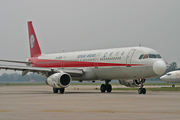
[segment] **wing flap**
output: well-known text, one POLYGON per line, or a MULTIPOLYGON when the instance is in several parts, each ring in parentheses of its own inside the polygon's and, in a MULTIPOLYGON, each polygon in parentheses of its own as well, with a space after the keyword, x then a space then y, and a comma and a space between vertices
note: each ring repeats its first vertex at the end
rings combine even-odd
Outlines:
POLYGON ((4 65, 0 65, 0 69, 11 70, 19 71, 23 71, 22 76, 23 74, 23 76, 29 72, 34 72, 41 73, 46 74, 44 73, 48 73, 52 72, 50 73, 64 72, 69 74, 73 77, 79 77, 83 75, 83 70, 79 69, 67 69, 69 70, 62 69, 48 68, 36 67, 22 66, 18 66, 4 65))
POLYGON ((22 64, 30 65, 31 63, 29 60, 28 62, 24 61, 12 60, 0 60, 0 61, 5 62, 20 63, 24 63, 22 64))

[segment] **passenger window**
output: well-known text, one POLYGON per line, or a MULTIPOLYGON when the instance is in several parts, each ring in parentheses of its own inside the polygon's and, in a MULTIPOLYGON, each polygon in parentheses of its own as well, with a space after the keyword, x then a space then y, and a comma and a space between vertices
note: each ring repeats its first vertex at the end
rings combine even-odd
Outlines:
POLYGON ((144 59, 148 58, 148 54, 145 54, 143 58, 144 59))
POLYGON ((139 59, 142 59, 144 55, 143 53, 142 55, 140 55, 139 59))

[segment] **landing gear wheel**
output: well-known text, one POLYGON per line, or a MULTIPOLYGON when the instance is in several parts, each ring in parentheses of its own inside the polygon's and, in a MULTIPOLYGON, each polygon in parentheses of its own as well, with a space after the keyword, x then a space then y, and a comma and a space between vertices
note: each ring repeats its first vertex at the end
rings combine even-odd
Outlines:
POLYGON ((102 84, 100 88, 100 89, 103 94, 106 90, 106 85, 104 84, 102 84))
POLYGON ((145 94, 146 94, 146 89, 144 88, 142 88, 142 93, 145 94))
POLYGON ((53 92, 56 93, 58 93, 58 88, 53 88, 53 92))
POLYGON ((173 87, 175 87, 174 83, 172 86, 173 87))
POLYGON ((109 83, 107 86, 107 92, 111 92, 112 91, 112 87, 109 83))
POLYGON ((64 93, 65 89, 66 88, 61 88, 59 89, 60 93, 64 93))
POLYGON ((146 94, 146 89, 144 88, 139 88, 138 91, 139 94, 146 94))
POLYGON ((142 94, 142 88, 139 88, 138 91, 139 94, 142 94))
POLYGON ((138 93, 141 94, 146 94, 146 89, 142 87, 145 85, 143 85, 146 79, 139 79, 139 83, 140 87, 138 90, 138 93))

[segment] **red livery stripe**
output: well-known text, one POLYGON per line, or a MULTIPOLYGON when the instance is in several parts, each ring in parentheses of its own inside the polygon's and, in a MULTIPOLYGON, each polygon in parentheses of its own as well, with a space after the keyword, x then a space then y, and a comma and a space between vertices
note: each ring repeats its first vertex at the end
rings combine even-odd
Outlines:
POLYGON ((28 59, 31 61, 31 65, 34 67, 46 67, 50 68, 63 67, 98 67, 96 66, 100 67, 104 67, 119 66, 146 66, 143 64, 130 64, 132 65, 128 64, 114 63, 95 62, 90 62, 82 61, 78 61, 62 60, 49 60, 43 59, 33 58, 28 59))

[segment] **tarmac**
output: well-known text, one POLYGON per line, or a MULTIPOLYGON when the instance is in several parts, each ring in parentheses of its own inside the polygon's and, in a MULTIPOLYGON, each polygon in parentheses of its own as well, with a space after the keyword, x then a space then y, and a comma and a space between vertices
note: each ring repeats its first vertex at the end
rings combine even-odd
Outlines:
POLYGON ((155 92, 149 91, 144 95, 140 94, 136 91, 113 91, 110 93, 101 93, 100 90, 93 90, 101 86, 87 85, 75 85, 67 88, 65 94, 54 94, 52 91, 52 87, 48 86, 0 86, 0 120, 54 120, 58 119, 67 120, 119 120, 156 120, 180 120, 180 92, 155 92))

